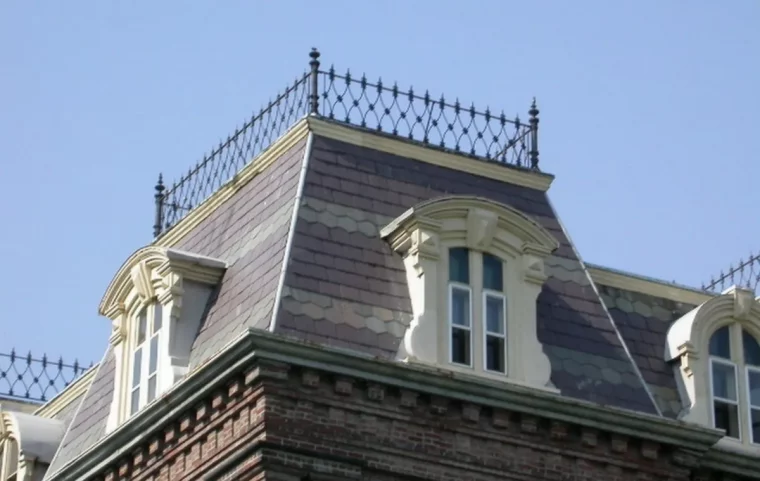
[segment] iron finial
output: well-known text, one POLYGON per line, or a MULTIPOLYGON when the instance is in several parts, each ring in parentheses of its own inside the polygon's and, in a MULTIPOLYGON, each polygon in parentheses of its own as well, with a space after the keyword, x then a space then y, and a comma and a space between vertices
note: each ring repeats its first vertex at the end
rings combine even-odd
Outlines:
POLYGON ((318 81, 319 69, 320 63, 319 61, 320 53, 317 48, 312 48, 309 56, 311 59, 309 63, 310 67, 310 114, 317 114, 319 106, 318 81))
POLYGON ((162 173, 160 173, 155 189, 155 219, 153 232, 155 237, 161 234, 164 215, 164 193, 165 187, 163 181, 162 173))
POLYGON ((539 119, 538 117, 539 111, 537 107, 536 99, 534 96, 529 112, 529 116, 530 136, 531 144, 529 153, 531 170, 539 170, 538 165, 539 160, 538 141, 538 129, 539 119))

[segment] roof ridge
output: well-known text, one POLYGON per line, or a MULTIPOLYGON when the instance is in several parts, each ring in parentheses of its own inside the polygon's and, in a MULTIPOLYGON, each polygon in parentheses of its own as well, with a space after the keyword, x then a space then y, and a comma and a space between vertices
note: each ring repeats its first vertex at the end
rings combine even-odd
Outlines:
POLYGON ((548 204, 555 216, 557 222, 560 228, 567 239, 569 244, 589 281, 592 288, 607 317, 611 324, 620 343, 642 386, 650 400, 658 416, 665 417, 662 412, 651 390, 649 385, 644 378, 633 356, 614 319, 602 298, 600 293, 580 253, 576 247, 555 208, 548 194, 549 193, 545 193, 548 204))
POLYGON ((276 322, 279 312, 285 280, 288 268, 294 238, 303 195, 308 167, 312 151, 314 132, 309 129, 300 169, 298 184, 296 188, 296 193, 293 203, 293 211, 291 215, 290 224, 287 236, 280 274, 275 290, 275 299, 273 304, 271 317, 268 328, 268 332, 274 332, 276 327, 276 322))
MULTIPOLYGON (((97 368, 87 389, 83 395, 76 410, 69 423, 58 447, 48 466, 48 469, 43 477, 43 481, 53 479, 55 474, 61 470, 59 469, 52 471, 49 469, 55 465, 61 450, 65 443, 73 426, 79 415, 81 410, 84 405, 84 401, 88 398, 94 382, 103 366, 106 359, 113 347, 109 344, 103 356, 97 366, 97 368)), ((65 460, 66 464, 60 467, 62 468, 73 461, 74 459, 65 460)))

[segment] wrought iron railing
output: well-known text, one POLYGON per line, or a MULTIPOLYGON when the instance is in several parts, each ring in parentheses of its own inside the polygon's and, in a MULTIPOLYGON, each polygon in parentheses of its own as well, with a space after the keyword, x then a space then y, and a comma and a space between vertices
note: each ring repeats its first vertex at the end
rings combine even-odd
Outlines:
POLYGON ((280 95, 270 102, 170 187, 165 188, 161 174, 156 186, 154 236, 160 235, 234 176, 237 172, 265 150, 303 116, 311 115, 419 143, 428 147, 445 150, 488 161, 493 161, 538 171, 538 110, 534 100, 528 112, 528 122, 522 122, 519 117, 509 118, 502 112, 497 114, 489 109, 479 110, 472 105, 464 106, 457 99, 453 103, 440 96, 433 97, 427 91, 421 95, 412 89, 401 89, 395 83, 390 87, 379 80, 370 83, 365 76, 355 77, 349 72, 338 74, 333 67, 320 71, 319 52, 314 48, 310 54, 309 71, 299 77, 280 95))
POLYGON ((31 353, 19 356, 13 349, 10 353, 0 353, 0 399, 20 399, 37 402, 43 402, 52 398, 92 366, 82 366, 75 360, 73 364, 64 363, 60 357, 57 361, 48 359, 44 354, 41 358, 34 358, 31 353))
POLYGON ((755 255, 751 255, 745 260, 740 259, 736 267, 731 264, 725 274, 722 270, 716 278, 711 278, 709 283, 702 285, 702 289, 709 292, 721 292, 727 288, 735 285, 751 289, 757 293, 757 288, 760 283, 760 254, 755 255))

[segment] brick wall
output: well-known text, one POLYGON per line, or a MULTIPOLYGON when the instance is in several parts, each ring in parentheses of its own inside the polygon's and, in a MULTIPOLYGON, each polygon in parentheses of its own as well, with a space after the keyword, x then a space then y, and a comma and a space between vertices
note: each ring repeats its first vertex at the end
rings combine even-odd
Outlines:
POLYGON ((232 480, 303 481, 308 474, 310 481, 454 481, 537 480, 589 481, 727 479, 720 476, 695 475, 691 470, 697 462, 694 456, 673 446, 666 446, 546 419, 372 383, 268 362, 254 367, 227 383, 224 388, 211 393, 207 401, 180 415, 171 425, 158 429, 147 443, 109 468, 98 480, 170 481, 203 479, 232 480))

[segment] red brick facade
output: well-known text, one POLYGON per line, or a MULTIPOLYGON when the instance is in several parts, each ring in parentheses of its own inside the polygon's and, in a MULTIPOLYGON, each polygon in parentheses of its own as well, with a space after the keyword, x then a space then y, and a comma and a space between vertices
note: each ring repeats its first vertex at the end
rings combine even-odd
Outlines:
POLYGON ((605 480, 681 480, 736 479, 691 472, 700 455, 678 448, 489 406, 464 403, 446 398, 308 369, 268 362, 239 375, 191 411, 182 413, 167 427, 156 426, 158 433, 137 451, 119 460, 98 478, 105 481, 126 480, 172 481, 201 479, 298 481, 303 480, 431 481, 554 480, 572 481, 605 480))

